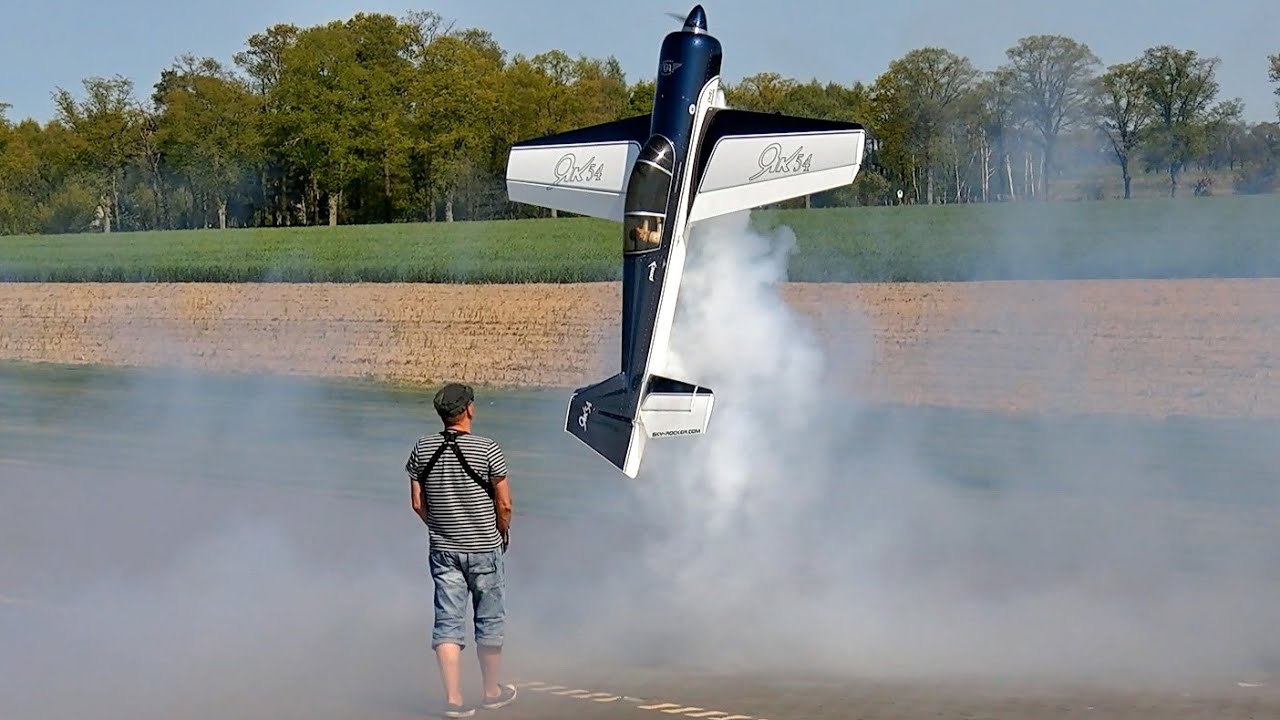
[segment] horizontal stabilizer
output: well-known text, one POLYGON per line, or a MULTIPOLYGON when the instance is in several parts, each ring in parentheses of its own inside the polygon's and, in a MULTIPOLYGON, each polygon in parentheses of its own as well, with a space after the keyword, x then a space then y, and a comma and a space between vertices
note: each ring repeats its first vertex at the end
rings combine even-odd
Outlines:
POLYGON ((621 222, 625 192, 631 169, 643 143, 650 134, 651 116, 643 115, 519 142, 511 146, 506 175, 508 194, 511 201, 621 222))
POLYGON ((626 408, 628 382, 625 375, 619 374, 598 383, 575 391, 568 405, 565 429, 630 477, 636 477, 645 438, 634 424, 626 408))
POLYGON ((866 131, 857 123, 800 117, 771 113, 726 109, 714 111, 697 161, 703 170, 689 218, 691 222, 767 205, 852 184, 863 161, 866 131))
POLYGON ((640 413, 641 421, 648 437, 659 437, 701 434, 706 432, 713 405, 714 397, 711 389, 656 375, 651 376, 648 391, 641 402, 640 413))

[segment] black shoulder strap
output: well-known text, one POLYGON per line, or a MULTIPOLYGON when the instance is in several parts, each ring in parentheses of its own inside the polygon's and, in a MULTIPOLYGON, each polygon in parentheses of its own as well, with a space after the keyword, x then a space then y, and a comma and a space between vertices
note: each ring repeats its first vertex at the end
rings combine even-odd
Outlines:
POLYGON ((471 467, 463 455, 456 441, 457 436, 461 434, 454 430, 443 430, 440 434, 444 439, 434 452, 432 456, 418 474, 419 481, 424 483, 447 446, 452 449, 454 455, 467 475, 481 487, 491 499, 495 496, 493 486, 471 467))

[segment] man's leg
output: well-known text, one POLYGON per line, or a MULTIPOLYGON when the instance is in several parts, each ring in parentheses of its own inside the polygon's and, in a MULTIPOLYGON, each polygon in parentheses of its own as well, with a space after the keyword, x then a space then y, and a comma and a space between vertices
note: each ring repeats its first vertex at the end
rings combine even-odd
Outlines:
POLYGON ((470 578, 474 608, 476 646, 484 683, 484 703, 487 708, 503 707, 515 698, 515 687, 508 685, 504 686, 500 682, 502 648, 505 640, 505 583, 503 557, 500 550, 492 553, 472 555, 470 578))
POLYGON ((432 550, 430 554, 430 567, 435 589, 434 596, 435 615, 432 636, 432 646, 435 651, 449 710, 455 712, 461 709, 463 701, 460 678, 460 652, 465 646, 464 626, 468 583, 455 554, 432 550))
POLYGON ((460 662, 461 646, 451 641, 445 641, 434 645, 439 669, 446 696, 446 702, 451 706, 461 706, 463 701, 460 679, 460 662))
POLYGON ((484 682, 484 691, 486 699, 497 697, 501 692, 498 681, 501 665, 501 648, 478 645, 476 649, 484 682))

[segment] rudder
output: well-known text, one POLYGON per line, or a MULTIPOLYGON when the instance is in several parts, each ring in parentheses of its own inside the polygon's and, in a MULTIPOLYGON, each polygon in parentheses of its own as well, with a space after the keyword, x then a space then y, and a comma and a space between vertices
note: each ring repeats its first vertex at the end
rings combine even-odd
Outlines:
POLYGON ((711 389, 667 377, 652 375, 640 407, 640 418, 648 437, 663 437, 702 434, 706 432, 714 403, 714 396, 711 389))

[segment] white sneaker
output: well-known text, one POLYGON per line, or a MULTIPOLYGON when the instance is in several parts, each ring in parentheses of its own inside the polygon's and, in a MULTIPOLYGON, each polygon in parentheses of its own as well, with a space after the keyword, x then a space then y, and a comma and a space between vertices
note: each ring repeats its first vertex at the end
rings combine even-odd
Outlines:
POLYGON ((486 697, 483 702, 484 709, 496 709, 504 707, 508 705, 515 700, 518 691, 514 685, 500 685, 500 695, 493 698, 486 697))

